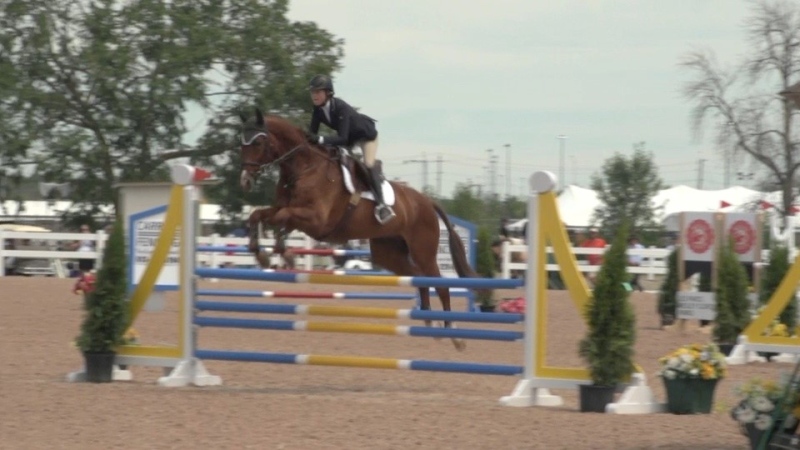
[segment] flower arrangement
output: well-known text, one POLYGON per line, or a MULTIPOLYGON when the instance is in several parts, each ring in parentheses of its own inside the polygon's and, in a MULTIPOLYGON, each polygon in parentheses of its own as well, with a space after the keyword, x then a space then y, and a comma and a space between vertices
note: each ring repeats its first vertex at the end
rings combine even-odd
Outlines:
POLYGON ((505 313, 510 313, 525 314, 525 301, 524 297, 518 297, 516 298, 509 298, 505 299, 500 303, 499 310, 505 313))
POLYGON ((694 378, 708 380, 722 379, 726 376, 727 366, 725 359, 725 355, 720 352, 718 346, 713 343, 702 345, 696 344, 685 345, 659 359, 662 368, 657 375, 669 380, 679 378, 694 378))
MULTIPOLYGON (((776 317, 770 324, 761 334, 765 336, 776 337, 790 337, 797 334, 797 328, 792 330, 794 334, 790 333, 789 325, 781 322, 779 317, 776 317)), ((760 315, 766 307, 766 305, 762 305, 757 309, 755 314, 751 317, 754 319, 760 315)))
POLYGON ((123 336, 124 345, 138 345, 139 341, 139 334, 133 327, 128 328, 123 336))
POLYGON ((94 289, 96 280, 96 273, 92 271, 83 273, 77 280, 72 290, 73 294, 79 295, 80 294, 87 294, 91 293, 94 289))
POLYGON ((737 393, 742 399, 737 406, 731 410, 731 415, 743 428, 750 424, 757 430, 762 431, 772 428, 775 424, 775 417, 783 421, 783 428, 796 428, 800 414, 799 396, 795 389, 787 392, 788 377, 783 377, 782 381, 778 382, 756 378, 750 380, 737 388, 737 393), (776 414, 775 409, 780 406, 784 409, 776 414), (785 398, 788 394, 790 398, 785 398))

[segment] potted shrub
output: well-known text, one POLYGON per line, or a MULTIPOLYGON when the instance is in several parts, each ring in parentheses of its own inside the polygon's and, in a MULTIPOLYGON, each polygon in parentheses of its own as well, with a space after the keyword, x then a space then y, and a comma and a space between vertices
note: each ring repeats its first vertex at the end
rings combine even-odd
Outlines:
MULTIPOLYGON (((491 243, 491 233, 488 227, 483 226, 478 230, 477 264, 476 271, 482 278, 494 278, 495 257, 491 243)), ((477 289, 476 301, 481 311, 488 312, 494 312, 496 305, 493 289, 477 289)))
POLYGON ((739 402, 731 411, 731 416, 738 424, 743 435, 748 437, 752 449, 757 449, 763 440, 770 442, 772 435, 779 431, 788 434, 794 434, 798 426, 798 416, 800 412, 797 386, 793 386, 788 377, 784 377, 780 382, 753 378, 737 388, 736 391, 740 398, 739 402))
POLYGON ((722 247, 719 260, 718 277, 716 292, 716 317, 714 322, 713 335, 721 350, 727 356, 741 333, 746 327, 750 320, 750 307, 748 297, 748 278, 744 267, 737 257, 730 242, 726 242, 722 247))
POLYGON ((85 361, 86 380, 92 382, 107 382, 111 381, 116 347, 124 343, 128 317, 126 263, 122 224, 118 221, 114 226, 103 254, 102 265, 93 283, 93 288, 84 294, 84 317, 79 335, 76 339, 77 347, 82 351, 85 361))
POLYGON ((587 334, 579 345, 579 354, 588 364, 592 385, 580 385, 580 408, 582 412, 604 412, 607 404, 613 402, 615 390, 618 384, 627 380, 634 371, 633 352, 635 337, 635 317, 629 301, 630 293, 625 286, 629 279, 626 271, 627 261, 626 251, 627 243, 627 226, 623 225, 618 231, 599 271, 591 298, 584 311, 588 327, 587 334))
POLYGON ((703 345, 694 344, 682 346, 669 354, 659 359, 661 369, 658 375, 663 379, 667 395, 667 410, 674 414, 710 413, 713 403, 713 396, 718 381, 726 376, 727 366, 724 355, 714 343, 703 345))
POLYGON ((658 299, 658 311, 661 321, 661 327, 673 325, 675 320, 677 300, 677 293, 679 288, 678 271, 678 253, 676 248, 669 255, 667 259, 667 273, 661 286, 658 299))

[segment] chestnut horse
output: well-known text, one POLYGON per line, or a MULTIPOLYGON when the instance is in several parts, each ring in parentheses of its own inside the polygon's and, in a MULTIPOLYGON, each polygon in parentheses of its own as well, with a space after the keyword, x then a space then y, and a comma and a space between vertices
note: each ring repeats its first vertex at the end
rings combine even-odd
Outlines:
MULTIPOLYGON (((349 192, 345 185, 341 167, 342 157, 337 152, 319 145, 309 143, 303 130, 283 118, 270 115, 266 119, 260 110, 256 108, 255 117, 249 119, 240 114, 243 123, 241 153, 242 168, 241 187, 246 191, 250 190, 259 174, 276 167, 279 171, 274 205, 253 211, 248 221, 250 242, 248 247, 263 267, 266 259, 258 244, 260 225, 277 229, 276 235, 283 235, 293 230, 299 230, 316 240, 334 243, 342 243, 354 239, 369 239, 372 262, 400 276, 441 277, 437 261, 440 233, 438 218, 442 220, 448 232, 449 247, 454 267, 459 277, 478 277, 467 261, 462 242, 442 208, 426 196, 405 185, 390 183, 395 195, 394 209, 396 217, 381 226, 374 216, 374 203, 349 192)), ((436 288, 443 310, 451 310, 449 288, 436 288)), ((421 310, 430 310, 430 288, 419 288, 421 310)), ((452 339, 459 351, 465 347, 463 341, 452 339)), ((352 171, 353 184, 359 186, 357 171, 352 171)), ((281 243, 276 241, 276 249, 280 251, 281 243)), ((363 191, 367 186, 361 182, 363 191)))

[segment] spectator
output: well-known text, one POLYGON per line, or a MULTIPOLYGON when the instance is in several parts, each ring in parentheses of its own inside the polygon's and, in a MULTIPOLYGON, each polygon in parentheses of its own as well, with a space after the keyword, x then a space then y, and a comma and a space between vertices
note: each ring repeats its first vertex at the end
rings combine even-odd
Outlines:
MULTIPOLYGON (((629 266, 634 266, 636 267, 641 266, 643 258, 640 254, 630 254, 629 252, 628 259, 629 266)), ((639 241, 638 237, 632 235, 629 239, 628 249, 635 249, 633 250, 643 249, 644 247, 639 241)), ((636 273, 637 274, 632 274, 630 284, 633 289, 637 289, 641 292, 644 290, 639 281, 640 274, 636 273)))
MULTIPOLYGON (((591 227, 588 233, 589 237, 585 240, 581 246, 585 248, 596 248, 605 249, 606 245, 606 241, 600 236, 599 231, 596 227, 591 227)), ((596 266, 602 265, 603 261, 603 254, 591 254, 586 256, 586 259, 589 265, 596 266)), ((594 284, 597 272, 587 273, 587 278, 594 284)))
MULTIPOLYGON (((88 238, 73 242, 70 247, 72 251, 85 252, 94 252, 96 243, 94 239, 88 238)), ((92 257, 79 259, 79 268, 82 273, 91 272, 94 268, 96 258, 93 255, 92 257)), ((80 233, 93 234, 88 224, 83 224, 80 228, 80 233)))

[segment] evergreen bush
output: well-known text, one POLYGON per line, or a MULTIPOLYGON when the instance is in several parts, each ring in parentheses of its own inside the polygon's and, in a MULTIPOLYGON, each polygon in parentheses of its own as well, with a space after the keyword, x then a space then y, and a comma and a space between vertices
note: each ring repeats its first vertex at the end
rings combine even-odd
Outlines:
POLYGON ((80 334, 76 339, 77 346, 84 352, 108 352, 113 351, 115 347, 124 343, 124 334, 128 325, 127 278, 124 237, 121 222, 117 222, 114 226, 106 245, 102 259, 102 265, 98 272, 94 289, 86 295, 84 305, 85 312, 80 334))
POLYGON ((591 377, 594 384, 600 386, 613 386, 625 380, 634 372, 633 353, 635 338, 635 315, 629 301, 630 292, 624 287, 628 280, 627 268, 627 243, 628 225, 623 225, 618 231, 599 271, 590 301, 584 311, 588 326, 587 334, 579 345, 579 354, 588 364, 591 377))
POLYGON ((748 290, 748 277, 744 267, 735 253, 731 242, 727 242, 722 245, 720 253, 718 268, 718 279, 716 291, 716 317, 714 323, 713 336, 718 344, 735 344, 738 337, 750 321, 750 310, 747 296, 748 290))
MULTIPOLYGON (((494 278, 495 256, 492 247, 492 233, 488 227, 483 226, 478 229, 477 263, 476 271, 481 277, 490 278, 494 278)), ((494 294, 494 290, 490 289, 478 289, 476 297, 477 303, 484 306, 491 306, 495 305, 494 294)))
MULTIPOLYGON (((764 270, 759 295, 759 305, 766 305, 778 287, 789 270, 791 265, 789 261, 789 251, 786 246, 776 242, 770 249, 768 265, 764 270)), ((793 295, 789 302, 779 317, 779 322, 785 324, 788 330, 794 330, 797 324, 797 296, 793 295)))
POLYGON ((662 326, 672 324, 675 320, 677 301, 677 293, 679 288, 678 271, 678 250, 674 248, 667 258, 667 273, 661 286, 658 301, 658 312, 661 318, 661 322, 662 326))

